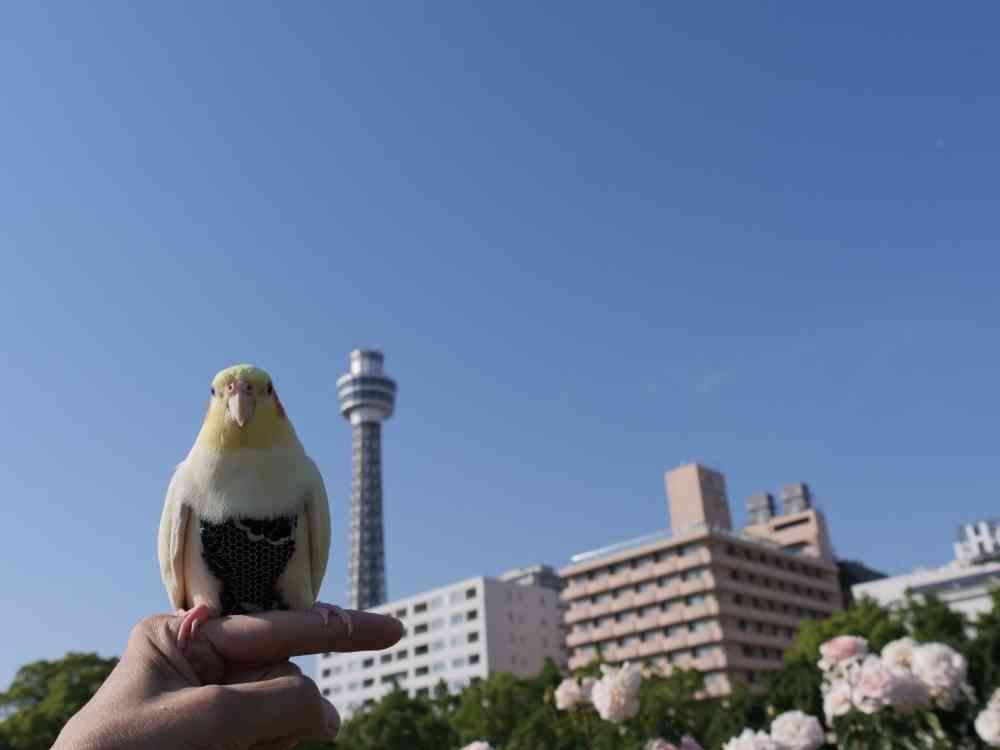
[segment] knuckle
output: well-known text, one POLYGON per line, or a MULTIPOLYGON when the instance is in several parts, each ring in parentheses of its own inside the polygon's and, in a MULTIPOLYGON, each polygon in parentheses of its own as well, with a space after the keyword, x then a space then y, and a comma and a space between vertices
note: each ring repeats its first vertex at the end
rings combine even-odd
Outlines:
POLYGON ((133 626, 129 639, 130 643, 153 639, 163 630, 169 618, 163 615, 153 615, 145 618, 133 626))
POLYGON ((320 696, 319 690, 315 682, 310 678, 300 673, 289 675, 287 678, 290 687, 302 700, 313 700, 320 696))

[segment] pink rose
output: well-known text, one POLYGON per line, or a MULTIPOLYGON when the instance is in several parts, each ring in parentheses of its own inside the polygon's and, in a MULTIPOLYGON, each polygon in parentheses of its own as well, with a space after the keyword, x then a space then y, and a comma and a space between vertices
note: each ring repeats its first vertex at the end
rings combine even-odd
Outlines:
POLYGON ((865 638, 845 635, 836 637, 820 645, 820 652, 822 657, 821 668, 826 669, 830 667, 852 659, 859 659, 865 657, 868 653, 868 643, 865 638))
POLYGON ((854 675, 852 696, 855 707, 866 714, 873 714, 890 705, 897 686, 896 676, 878 657, 870 656, 863 662, 854 675))
POLYGON ((849 659, 858 659, 868 655, 868 641, 855 635, 839 635, 820 645, 819 650, 820 655, 827 664, 838 664, 849 659))

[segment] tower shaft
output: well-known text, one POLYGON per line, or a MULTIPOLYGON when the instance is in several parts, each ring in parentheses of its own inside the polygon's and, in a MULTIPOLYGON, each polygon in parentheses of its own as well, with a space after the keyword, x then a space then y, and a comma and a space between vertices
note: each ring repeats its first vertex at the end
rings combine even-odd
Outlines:
POLYGON ((397 387, 395 381, 385 375, 383 370, 384 356, 378 350, 358 349, 350 353, 350 371, 336 380, 341 414, 351 423, 353 435, 352 462, 352 487, 348 574, 348 591, 350 606, 355 609, 369 609, 384 603, 387 599, 383 520, 383 502, 381 456, 381 423, 392 415, 397 387))
POLYGON ((369 609, 387 601, 383 531, 381 464, 381 424, 376 421, 365 421, 353 425, 351 525, 350 532, 349 586, 350 607, 354 609, 369 609))

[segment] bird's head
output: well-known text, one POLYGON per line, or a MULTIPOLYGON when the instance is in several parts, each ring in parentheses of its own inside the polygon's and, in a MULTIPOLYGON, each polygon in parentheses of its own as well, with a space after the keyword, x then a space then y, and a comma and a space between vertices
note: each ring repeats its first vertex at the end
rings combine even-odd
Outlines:
POLYGON ((212 380, 209 406, 197 443, 224 451, 245 448, 265 449, 297 442, 294 430, 279 399, 272 379, 268 373, 252 365, 241 364, 221 370, 212 380))

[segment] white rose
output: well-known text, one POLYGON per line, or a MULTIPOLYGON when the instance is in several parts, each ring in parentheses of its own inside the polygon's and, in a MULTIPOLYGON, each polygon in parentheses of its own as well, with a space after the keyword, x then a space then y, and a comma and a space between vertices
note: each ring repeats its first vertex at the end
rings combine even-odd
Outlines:
POLYGON ((724 743, 722 750, 784 750, 783 746, 764 731, 756 732, 750 729, 745 729, 742 734, 729 740, 725 745, 724 743))
POLYGON ((463 747, 461 750, 493 750, 492 746, 485 741, 479 740, 480 741, 475 741, 463 747))
POLYGON ((910 671, 912 664, 912 660, 914 651, 919 645, 913 638, 905 637, 890 642, 883 649, 881 653, 881 657, 883 661, 888 667, 894 671, 910 671))
POLYGON ((975 721, 975 728, 977 733, 984 742, 992 747, 1000 747, 1000 713, 997 709, 988 707, 978 715, 975 721))
POLYGON ((581 688, 576 679, 570 677, 563 680, 557 688, 554 695, 556 706, 558 710, 568 710, 585 701, 581 688))
POLYGON ((771 737, 788 750, 816 750, 824 743, 825 737, 824 730, 818 719, 801 711, 788 711, 777 716, 771 724, 771 737))
POLYGON ((996 709, 1000 710, 1000 687, 994 691, 994 692, 988 702, 988 706, 996 709))
POLYGON ((592 703, 602 718, 616 723, 630 719, 639 712, 639 690, 642 678, 639 667, 626 663, 619 670, 602 664, 603 677, 594 684, 591 695, 592 703))
POLYGON ((850 684, 845 680, 839 680, 832 683, 829 687, 824 697, 824 710, 828 723, 832 722, 833 718, 844 715, 850 711, 853 705, 852 700, 852 689, 850 684))
POLYGON ((928 643, 919 646, 914 651, 912 659, 912 671, 927 687, 935 703, 944 708, 952 708, 965 684, 967 667, 964 657, 948 646, 941 643, 928 643))
POLYGON ((890 705, 892 694, 896 684, 896 676, 878 657, 869 656, 856 668, 851 672, 852 699, 854 706, 863 713, 872 714, 890 705))
POLYGON ((597 681, 595 677, 584 677, 581 682, 581 690, 583 698, 586 702, 590 702, 592 698, 592 694, 593 688, 597 681))

